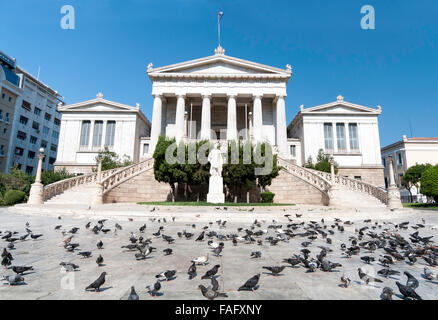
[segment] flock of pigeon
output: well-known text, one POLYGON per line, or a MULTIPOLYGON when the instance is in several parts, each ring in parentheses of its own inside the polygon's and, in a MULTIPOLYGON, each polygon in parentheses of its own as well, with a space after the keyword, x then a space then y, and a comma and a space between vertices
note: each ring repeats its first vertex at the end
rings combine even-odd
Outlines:
MULTIPOLYGON (((227 221, 219 220, 198 228, 195 224, 186 225, 187 228, 171 235, 167 230, 167 226, 175 221, 175 216, 169 221, 161 217, 150 218, 151 225, 159 225, 158 229, 144 225, 130 232, 126 245, 120 247, 121 252, 133 252, 132 262, 148 259, 157 253, 156 243, 163 244, 168 247, 161 251, 164 256, 173 255, 172 245, 177 241, 192 241, 205 244, 212 256, 220 257, 226 253, 228 247, 251 245, 255 248, 247 259, 260 259, 266 246, 287 245, 291 239, 298 239, 302 248, 291 256, 283 259, 281 264, 261 267, 270 272, 263 272, 267 276, 279 276, 286 270, 305 269, 307 273, 339 271, 343 267, 341 263, 328 260, 328 256, 335 250, 340 250, 341 259, 349 259, 353 256, 359 256, 363 265, 357 268, 357 275, 364 285, 383 283, 382 279, 396 279, 395 283, 402 299, 422 299, 416 290, 424 280, 437 285, 438 276, 431 270, 437 266, 438 247, 433 244, 432 236, 422 236, 419 232, 427 230, 424 219, 419 223, 404 222, 397 224, 391 222, 364 220, 360 227, 355 228, 354 222, 335 218, 333 222, 301 221, 302 214, 295 214, 297 219, 292 219, 290 214, 284 214, 285 221, 281 224, 275 220, 271 222, 255 219, 253 223, 231 230, 227 225, 227 221), (404 264, 412 265, 420 263, 424 265, 421 281, 405 270, 406 281, 402 281, 403 277, 397 269, 404 264), (354 231, 348 240, 338 246, 334 241, 336 233, 343 234, 346 227, 354 231), (373 264, 381 269, 375 274, 368 274, 365 267, 373 264), (401 229, 409 233, 407 238, 400 235, 401 229), (315 245, 315 240, 322 241, 327 245, 315 245)), ((13 249, 25 241, 43 241, 45 236, 33 233, 27 221, 24 233, 8 230, 0 231, 0 236, 5 245, 1 257, 3 267, 14 272, 2 278, 11 286, 25 284, 24 276, 34 267, 14 264, 13 249)), ((54 227, 63 239, 60 245, 62 249, 72 254, 72 261, 77 254, 83 259, 89 259, 94 256, 92 251, 82 251, 77 241, 81 227, 73 227, 68 231, 60 224, 54 227)), ((100 238, 100 234, 115 233, 123 229, 119 223, 115 223, 114 227, 109 227, 106 219, 101 219, 93 227, 91 221, 84 226, 84 231, 96 235, 96 248, 98 253, 96 260, 97 267, 104 267, 104 244, 100 238)), ((217 264, 203 273, 200 279, 208 280, 212 283, 207 287, 199 283, 197 287, 205 298, 212 300, 219 297, 228 298, 227 293, 219 290, 218 272, 222 265, 217 264)), ((150 296, 157 297, 163 295, 162 282, 172 281, 180 271, 174 270, 165 270, 155 276, 156 280, 145 288, 150 296)), ((187 274, 189 282, 196 282, 198 268, 209 264, 211 255, 208 251, 205 255, 187 260, 187 274)), ((240 286, 236 291, 254 291, 260 289, 259 281, 263 270, 259 271, 240 286)), ((88 291, 99 292, 105 282, 106 271, 84 289, 88 291)), ((70 261, 61 261, 60 265, 67 272, 80 272, 80 266, 70 261)), ((395 292, 392 288, 386 286, 382 288, 381 299, 391 300, 395 292)), ((341 272, 340 287, 348 288, 354 275, 347 276, 341 272)), ((132 285, 128 300, 138 300, 139 296, 132 285)))

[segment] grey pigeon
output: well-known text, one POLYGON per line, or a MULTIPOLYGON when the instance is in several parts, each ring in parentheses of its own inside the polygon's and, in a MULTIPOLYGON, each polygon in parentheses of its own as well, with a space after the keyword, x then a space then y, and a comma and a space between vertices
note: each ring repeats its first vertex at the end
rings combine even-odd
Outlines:
POLYGON ((130 294, 128 298, 128 300, 139 300, 139 297, 135 290, 134 286, 131 286, 131 290, 130 294))

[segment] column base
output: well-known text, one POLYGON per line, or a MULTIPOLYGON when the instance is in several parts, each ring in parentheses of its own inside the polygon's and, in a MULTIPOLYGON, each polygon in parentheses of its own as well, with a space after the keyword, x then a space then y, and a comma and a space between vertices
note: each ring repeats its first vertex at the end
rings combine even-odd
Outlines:
POLYGON ((388 191, 388 196, 387 207, 391 210, 404 208, 403 207, 401 200, 399 189, 395 186, 389 186, 388 191))
POLYGON ((31 185, 31 187, 27 204, 43 204, 44 202, 44 186, 40 183, 35 183, 31 185))
POLYGON ((104 204, 103 203, 103 186, 99 183, 95 183, 95 186, 94 186, 92 191, 94 194, 89 204, 92 205, 104 204))
POLYGON ((207 202, 212 203, 224 203, 225 201, 225 196, 223 192, 223 178, 219 176, 211 176, 209 180, 209 191, 207 195, 207 202))

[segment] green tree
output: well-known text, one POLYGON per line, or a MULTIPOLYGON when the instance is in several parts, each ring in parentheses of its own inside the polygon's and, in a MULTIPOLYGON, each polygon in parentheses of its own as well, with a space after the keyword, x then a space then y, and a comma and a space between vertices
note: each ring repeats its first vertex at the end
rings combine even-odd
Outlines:
MULTIPOLYGON (((261 188, 261 192, 265 191, 267 186, 271 185, 273 179, 277 177, 281 169, 278 165, 277 156, 272 153, 272 148, 270 144, 263 143, 261 144, 257 144, 255 154, 260 154, 262 158, 266 158, 266 161, 270 161, 270 163, 255 164, 255 168, 263 168, 265 165, 268 170, 257 176, 257 184, 261 188)), ((259 160, 255 162, 260 162, 259 160)))
POLYGON ((421 179, 421 183, 420 192, 425 195, 434 199, 435 202, 438 202, 438 165, 434 165, 436 166, 431 166, 422 173, 421 179))
POLYGON ((28 196, 30 189, 31 185, 34 181, 34 177, 27 174, 21 170, 17 166, 11 167, 11 168, 9 173, 0 173, 0 192, 4 195, 7 191, 12 190, 19 190, 25 192, 28 196))
MULTIPOLYGON (((324 153, 323 149, 319 149, 319 151, 317 157, 317 161, 313 169, 319 171, 327 172, 329 173, 331 172, 330 155, 324 153)), ((337 174, 339 165, 335 162, 334 164, 335 174, 337 174)))
POLYGON ((254 187, 256 178, 254 170, 255 169, 255 165, 252 154, 253 153, 253 149, 250 143, 241 144, 240 142, 232 141, 228 143, 228 155, 226 164, 223 167, 223 177, 224 183, 235 203, 237 202, 237 199, 243 188, 249 191, 254 187), (246 155, 244 160, 244 149, 246 149, 245 155, 246 155), (231 151, 235 149, 235 153, 231 151))
MULTIPOLYGON (((113 169, 130 165, 133 163, 130 158, 129 156, 125 155, 121 158, 114 152, 109 150, 107 146, 106 147, 105 145, 104 150, 99 151, 98 154, 95 159, 97 165, 98 161, 98 157, 101 156, 102 158, 102 171, 107 170, 113 169)), ((93 170, 94 172, 98 169, 94 168, 93 170)))
POLYGON ((421 178, 424 171, 431 167, 431 164, 417 164, 407 169, 401 179, 401 185, 407 189, 410 195, 410 202, 413 202, 411 188, 416 187, 418 191, 421 183, 421 178))
POLYGON ((189 143, 186 147, 185 164, 181 165, 183 170, 187 175, 185 197, 187 201, 188 195, 193 193, 193 191, 197 186, 197 200, 199 201, 199 196, 200 191, 199 186, 203 184, 208 183, 210 175, 209 171, 210 169, 210 162, 203 164, 196 158, 201 147, 205 149, 205 156, 207 159, 210 149, 214 146, 206 140, 202 141, 189 143))
MULTIPOLYGON (((154 176, 156 180, 160 182, 164 182, 170 185, 172 192, 172 201, 175 201, 176 193, 176 183, 187 183, 187 172, 185 172, 183 166, 176 161, 175 163, 169 163, 166 159, 166 151, 168 148, 172 148, 172 145, 177 143, 174 138, 170 139, 164 136, 165 135, 160 135, 155 148, 153 156, 154 160, 154 176)), ((175 148, 173 155, 176 158, 178 155, 178 148, 175 148)), ((184 146, 183 154, 184 160, 186 155, 186 154, 184 146)))

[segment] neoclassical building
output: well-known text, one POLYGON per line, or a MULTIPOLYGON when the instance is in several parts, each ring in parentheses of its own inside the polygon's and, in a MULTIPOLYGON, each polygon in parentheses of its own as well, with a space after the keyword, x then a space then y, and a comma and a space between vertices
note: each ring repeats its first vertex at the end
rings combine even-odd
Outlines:
MULTIPOLYGON (((224 147, 229 140, 250 141, 254 144, 261 142, 267 142, 273 145, 282 169, 278 178, 274 179, 269 189, 275 193, 275 201, 283 203, 334 204, 362 204, 377 205, 388 204, 389 194, 384 188, 383 168, 381 160, 378 118, 382 111, 381 107, 373 108, 344 101, 343 96, 338 96, 336 101, 309 108, 301 106, 290 124, 286 124, 287 86, 292 74, 292 67, 288 65, 283 69, 228 56, 222 47, 217 47, 213 55, 202 58, 155 68, 151 62, 147 68, 147 74, 152 84, 153 105, 151 124, 138 108, 103 99, 101 93, 95 99, 61 107, 62 119, 58 157, 56 167, 86 173, 95 165, 97 152, 107 146, 122 156, 127 153, 135 163, 131 166, 98 174, 91 173, 83 177, 45 187, 45 200, 55 202, 77 201, 67 190, 96 182, 101 185, 100 202, 164 201, 171 199, 169 186, 154 180, 152 155, 159 136, 164 135, 186 142, 203 140, 218 141, 224 147), (339 166, 339 175, 302 168, 310 156, 315 161, 319 149, 330 155, 339 166)), ((260 196, 255 190, 250 196, 250 201, 259 201, 260 196)), ((84 191, 82 195, 85 201, 92 193, 84 191)), ((247 201, 245 193, 239 201, 247 201)))

